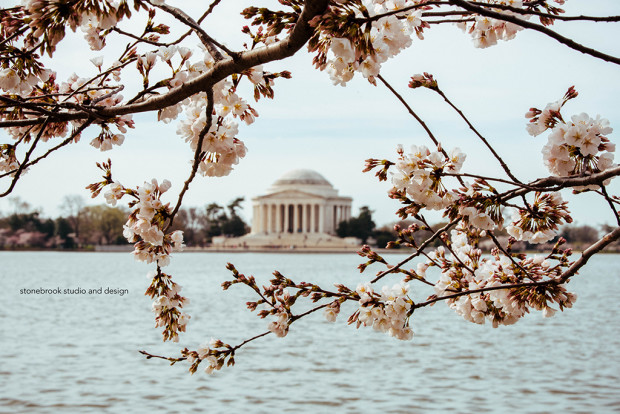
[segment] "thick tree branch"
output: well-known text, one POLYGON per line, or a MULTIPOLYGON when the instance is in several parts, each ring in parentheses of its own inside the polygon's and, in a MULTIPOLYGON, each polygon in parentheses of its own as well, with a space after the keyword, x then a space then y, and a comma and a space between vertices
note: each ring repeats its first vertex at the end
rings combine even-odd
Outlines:
MULTIPOLYGON (((216 63, 211 70, 164 94, 149 99, 143 102, 112 107, 101 108, 96 110, 97 115, 103 118, 112 118, 122 115, 150 111, 156 111, 175 104, 197 93, 206 91, 218 82, 235 73, 240 73, 253 67, 292 56, 308 41, 314 32, 309 22, 312 18, 323 13, 327 6, 329 0, 308 0, 297 22, 287 38, 266 47, 240 52, 237 59, 227 58, 216 63)), ((61 112, 54 115, 54 121, 69 121, 89 118, 90 114, 83 111, 75 112, 61 112)), ((27 119, 24 120, 0 121, 0 127, 5 127, 35 125, 42 123, 42 119, 27 119)))
POLYGON ((610 244, 619 239, 620 239, 620 227, 618 227, 590 246, 582 253, 581 257, 577 260, 566 270, 563 273, 558 279, 558 283, 563 283, 576 274, 588 261, 593 255, 601 251, 610 244))

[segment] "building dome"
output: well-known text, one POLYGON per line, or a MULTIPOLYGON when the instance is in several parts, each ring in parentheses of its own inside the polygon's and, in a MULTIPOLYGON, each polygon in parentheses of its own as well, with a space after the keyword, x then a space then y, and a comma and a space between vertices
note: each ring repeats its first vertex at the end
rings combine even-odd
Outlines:
POLYGON ((282 176, 274 182, 273 186, 302 185, 321 185, 326 186, 333 187, 322 175, 317 172, 313 170, 305 169, 297 169, 288 172, 282 176))
POLYGON ((329 181, 328 181, 319 173, 313 170, 307 169, 296 169, 286 173, 276 180, 267 191, 267 194, 273 194, 288 191, 300 191, 309 194, 313 194, 325 197, 337 197, 338 192, 329 181))

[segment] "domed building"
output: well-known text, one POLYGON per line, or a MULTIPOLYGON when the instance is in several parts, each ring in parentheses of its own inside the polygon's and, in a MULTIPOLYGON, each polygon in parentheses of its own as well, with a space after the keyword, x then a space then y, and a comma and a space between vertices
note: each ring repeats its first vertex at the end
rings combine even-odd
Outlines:
POLYGON ((281 234, 322 234, 335 235, 339 223, 351 217, 351 197, 339 196, 338 191, 322 175, 315 171, 306 169, 297 169, 286 173, 272 184, 265 194, 254 198, 253 207, 252 234, 272 235, 281 234))

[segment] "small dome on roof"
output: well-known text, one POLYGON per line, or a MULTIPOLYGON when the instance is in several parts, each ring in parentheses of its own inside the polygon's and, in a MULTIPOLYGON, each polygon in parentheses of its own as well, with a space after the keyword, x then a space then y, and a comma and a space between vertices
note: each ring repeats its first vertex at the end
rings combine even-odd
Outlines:
POLYGON ((319 185, 332 187, 331 183, 328 182, 322 175, 317 172, 313 170, 305 169, 296 169, 286 173, 274 182, 273 186, 292 185, 319 185))

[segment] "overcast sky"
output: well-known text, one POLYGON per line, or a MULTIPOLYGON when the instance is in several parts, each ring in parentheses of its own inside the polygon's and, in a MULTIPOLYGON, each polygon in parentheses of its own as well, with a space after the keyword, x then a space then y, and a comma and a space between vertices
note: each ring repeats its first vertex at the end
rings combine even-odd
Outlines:
MULTIPOLYGON (((540 150, 546 142, 546 134, 533 138, 526 134, 524 113, 532 106, 541 107, 562 97, 568 86, 575 85, 580 95, 564 107, 564 116, 586 112, 593 117, 599 114, 609 119, 616 130, 610 137, 616 142, 620 127, 618 100, 620 93, 620 67, 572 50, 538 33, 520 32, 515 40, 482 50, 474 48, 469 37, 452 25, 427 29, 425 41, 415 39, 412 47, 385 65, 381 74, 395 86, 422 117, 447 149, 457 146, 467 153, 464 171, 485 174, 501 174, 497 163, 456 115, 438 96, 423 90, 411 90, 406 87, 410 75, 425 71, 433 73, 444 91, 466 114, 497 149, 518 177, 527 180, 547 175, 540 150)), ((251 127, 241 126, 239 136, 248 148, 248 154, 227 178, 196 178, 185 200, 185 206, 201 206, 213 202, 224 204, 239 196, 245 196, 244 217, 251 219, 250 199, 261 194, 280 176, 292 169, 309 168, 318 171, 344 195, 353 197, 353 213, 364 205, 370 206, 379 225, 395 221, 398 204, 387 198, 388 184, 378 182, 372 174, 361 172, 366 158, 395 158, 396 145, 431 144, 419 125, 383 86, 374 87, 360 77, 344 88, 332 86, 328 76, 311 67, 311 57, 304 49, 294 57, 268 66, 270 71, 289 70, 294 74, 292 80, 276 80, 275 99, 252 103, 261 115, 251 127)), ((176 133, 176 124, 157 123, 153 113, 134 116, 136 129, 128 131, 124 145, 102 154, 88 144, 97 130, 84 134, 81 142, 40 163, 21 179, 13 193, 53 217, 59 214, 63 195, 78 194, 88 198, 85 186, 100 179, 95 163, 112 157, 115 177, 128 187, 138 185, 151 178, 170 179, 173 184, 172 191, 179 191, 190 170, 191 150, 176 133)), ((620 24, 602 23, 557 23, 555 29, 586 45, 620 57, 620 24)), ((59 79, 66 79, 73 71, 84 77, 94 72, 88 58, 107 53, 89 51, 79 32, 58 50, 55 69, 59 79)), ((206 23, 216 38, 238 50, 243 39, 238 32, 242 21, 237 14, 249 1, 223 2, 224 17, 206 23)), ((601 199, 586 195, 575 198, 565 193, 572 202, 570 208, 578 224, 595 225, 612 222, 612 217, 601 199)), ((564 6, 569 15, 620 15, 620 4, 617 0, 569 1, 564 6)), ((10 208, 6 199, 0 199, 0 211, 7 213, 10 208)), ((611 187, 612 194, 620 193, 617 180, 611 187)), ((176 194, 170 194, 169 202, 176 199, 176 194)), ((89 202, 102 203, 102 198, 89 202)))

